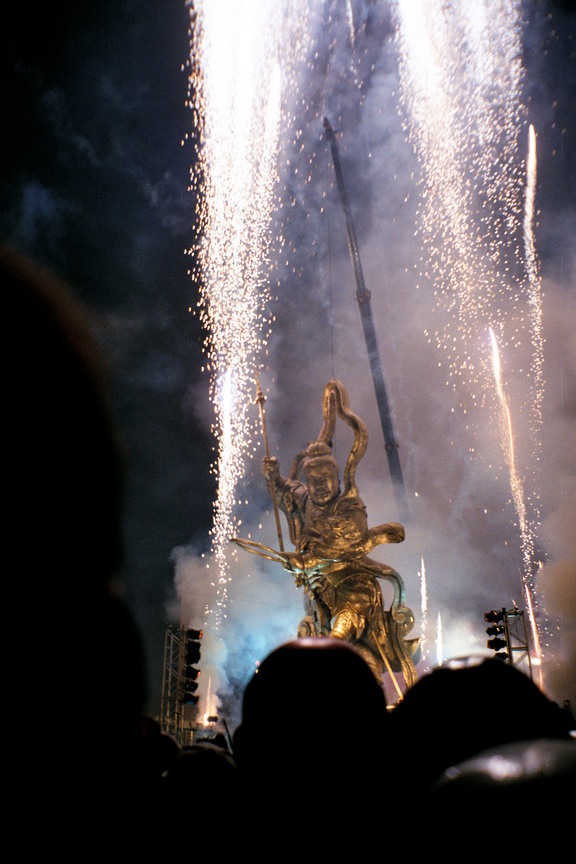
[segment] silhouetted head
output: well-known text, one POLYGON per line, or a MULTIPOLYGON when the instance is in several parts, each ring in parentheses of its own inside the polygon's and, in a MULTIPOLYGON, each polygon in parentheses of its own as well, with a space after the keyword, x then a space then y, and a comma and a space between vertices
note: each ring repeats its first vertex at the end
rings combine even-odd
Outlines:
POLYGON ((404 763, 409 766, 409 776, 424 784, 434 782, 445 769, 477 754, 483 750, 512 742, 540 738, 569 738, 569 725, 565 712, 545 695, 531 679, 516 667, 492 658, 480 658, 478 662, 453 668, 439 667, 420 678, 405 694, 403 699, 394 709, 390 717, 392 730, 404 763))
POLYGON ((281 843, 283 852, 292 857, 312 848, 328 857, 352 854, 358 850, 358 833, 351 821, 354 813, 361 813, 364 829, 385 809, 386 791, 385 749, 389 743, 386 733, 388 719, 384 692, 364 659, 349 643, 330 637, 308 637, 290 641, 273 650, 264 660, 245 688, 241 722, 233 737, 234 754, 245 791, 246 824, 251 826, 251 839, 256 850, 265 853, 272 837, 281 843), (267 827, 264 835, 257 836, 257 824, 267 827), (340 830, 341 821, 348 823, 345 831, 340 830))
MULTIPOLYGON (((547 737, 504 744, 490 749, 447 769, 433 785, 423 801, 423 813, 428 823, 428 840, 444 841, 457 823, 460 833, 467 828, 477 831, 479 814, 497 813, 505 817, 508 824, 521 825, 529 816, 543 825, 553 826, 553 842, 556 849, 567 849, 573 840, 573 827, 569 820, 561 817, 576 788, 576 740, 547 737)), ((541 837, 549 849, 550 837, 544 832, 533 832, 531 843, 541 837)))
POLYGON ((242 710, 242 721, 234 736, 234 752, 239 765, 257 766, 266 772, 274 763, 292 779, 302 771, 313 770, 328 778, 339 765, 342 772, 359 769, 358 763, 370 751, 381 746, 387 719, 385 695, 367 664, 353 646, 339 639, 310 637, 290 641, 273 650, 262 662, 245 689, 242 710))
POLYGON ((242 722, 260 723, 263 711, 288 725, 302 722, 308 716, 318 716, 328 713, 335 721, 334 710, 348 723, 356 723, 359 714, 380 715, 385 712, 386 707, 384 694, 367 665, 352 645, 340 639, 312 637, 292 640, 277 647, 261 662, 244 692, 242 722))

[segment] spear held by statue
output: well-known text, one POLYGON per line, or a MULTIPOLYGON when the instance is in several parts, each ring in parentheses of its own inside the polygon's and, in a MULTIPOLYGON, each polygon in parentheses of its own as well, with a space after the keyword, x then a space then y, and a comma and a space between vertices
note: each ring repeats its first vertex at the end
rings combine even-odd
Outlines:
MULTIPOLYGON (((267 431, 264 408, 265 397, 260 387, 257 375, 256 376, 256 384, 257 392, 256 401, 259 406, 262 427, 264 439, 266 456, 270 457, 268 436, 267 431)), ((283 553, 284 549, 279 510, 278 504, 272 483, 268 482, 268 487, 273 501, 275 518, 280 552, 283 553)))

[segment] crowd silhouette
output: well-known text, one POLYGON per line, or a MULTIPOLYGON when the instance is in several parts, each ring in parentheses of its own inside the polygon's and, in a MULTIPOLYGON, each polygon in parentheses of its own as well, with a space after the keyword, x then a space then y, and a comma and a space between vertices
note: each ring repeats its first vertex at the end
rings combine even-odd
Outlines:
POLYGON ((63 861, 127 853, 131 860, 211 854, 225 859, 247 854, 254 860, 291 857, 338 860, 367 855, 393 841, 424 850, 428 842, 449 843, 455 823, 478 831, 489 800, 517 819, 527 806, 551 817, 557 842, 566 843, 570 827, 563 813, 576 788, 576 746, 573 714, 551 700, 520 669, 492 658, 446 665, 421 676, 392 710, 368 663, 351 643, 330 636, 296 638, 278 646, 265 657, 244 689, 241 720, 229 741, 222 738, 183 746, 163 730, 159 721, 145 715, 146 673, 141 637, 121 589, 123 455, 107 400, 103 367, 86 314, 64 284, 10 248, 0 247, 0 282, 13 334, 7 388, 8 539, 18 559, 7 588, 8 608, 24 622, 17 663, 5 664, 18 757, 9 809, 33 828, 21 840, 24 853, 54 853, 63 861))

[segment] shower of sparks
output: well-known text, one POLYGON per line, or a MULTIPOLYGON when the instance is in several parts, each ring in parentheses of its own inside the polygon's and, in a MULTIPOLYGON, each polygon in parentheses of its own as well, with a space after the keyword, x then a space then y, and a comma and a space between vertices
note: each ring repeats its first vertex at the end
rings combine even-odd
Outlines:
POLYGON ((438 611, 437 622, 436 652, 436 666, 442 666, 443 660, 443 633, 441 613, 438 611))
POLYGON ((281 124, 288 121, 281 104, 283 81, 292 75, 303 46, 292 30, 306 34, 306 4, 301 0, 279 4, 271 0, 187 0, 190 15, 187 107, 192 111, 194 162, 191 168, 191 189, 196 201, 195 239, 188 253, 192 261, 189 273, 201 290, 197 311, 206 333, 204 349, 215 416, 212 427, 218 459, 212 464, 218 491, 211 535, 215 596, 213 609, 208 604, 204 614, 213 616, 216 630, 225 616, 230 578, 230 537, 237 533, 238 519, 235 491, 256 436, 256 414, 254 410, 254 379, 270 334, 272 316, 270 311, 271 249, 274 242, 270 230, 278 177, 277 165, 281 124))
POLYGON ((519 139, 526 113, 520 98, 524 72, 521 62, 521 2, 470 3, 464 0, 418 4, 417 13, 411 0, 395 0, 393 7, 396 20, 401 86, 401 102, 406 132, 419 160, 421 189, 419 215, 424 265, 420 265, 420 278, 432 286, 441 325, 425 333, 440 353, 439 365, 446 370, 445 384, 454 394, 454 410, 469 435, 469 454, 481 459, 477 438, 479 420, 494 399, 489 392, 488 357, 479 335, 489 329, 493 342, 493 356, 498 354, 493 332, 498 332, 502 348, 506 350, 510 378, 518 382, 519 404, 514 420, 530 439, 520 472, 513 446, 510 409, 502 388, 498 356, 497 382, 500 407, 504 420, 505 455, 520 529, 524 577, 533 591, 534 526, 539 520, 542 377, 542 305, 533 234, 536 158, 534 128, 529 127, 529 152, 525 175, 519 152, 519 139), (528 344, 532 355, 528 364, 523 356, 528 344))

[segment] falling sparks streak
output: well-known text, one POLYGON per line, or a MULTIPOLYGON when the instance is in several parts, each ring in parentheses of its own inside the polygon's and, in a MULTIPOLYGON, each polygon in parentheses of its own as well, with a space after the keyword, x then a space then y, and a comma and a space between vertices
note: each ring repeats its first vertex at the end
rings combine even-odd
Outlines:
POLYGON ((187 1, 191 19, 188 106, 193 112, 195 159, 191 171, 191 190, 196 194, 196 240, 189 253, 194 263, 189 275, 201 286, 197 312, 207 334, 204 346, 210 378, 210 396, 216 416, 211 429, 217 444, 217 461, 211 467, 218 480, 211 539, 216 574, 215 608, 204 611, 213 615, 216 630, 226 613, 227 587, 230 580, 229 538, 238 532, 235 493, 238 480, 243 476, 255 432, 254 399, 254 375, 270 333, 270 226, 277 178, 281 107, 282 74, 291 74, 285 51, 286 69, 279 64, 284 40, 290 45, 293 59, 301 48, 297 40, 291 40, 287 20, 305 31, 304 2, 278 4, 269 0, 187 1))
POLYGON ((500 356, 496 339, 491 327, 489 331, 492 345, 493 367, 495 383, 502 414, 503 446, 507 465, 509 469, 510 485, 519 522, 519 526, 524 546, 528 541, 526 521, 526 514, 523 495, 523 487, 517 471, 514 444, 514 439, 511 414, 508 401, 503 389, 500 356))

